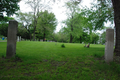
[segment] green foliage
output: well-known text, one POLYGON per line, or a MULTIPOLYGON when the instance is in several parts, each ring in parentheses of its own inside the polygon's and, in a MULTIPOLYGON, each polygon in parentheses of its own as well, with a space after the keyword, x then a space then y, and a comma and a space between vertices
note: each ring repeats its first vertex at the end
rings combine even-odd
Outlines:
POLYGON ((79 5, 80 2, 74 1, 68 1, 68 3, 67 1, 65 5, 67 9, 66 13, 67 11, 66 15, 67 14, 68 17, 67 20, 63 21, 63 24, 64 22, 66 26, 64 27, 66 28, 64 28, 69 35, 70 37, 70 41, 69 39, 70 43, 72 43, 75 35, 78 36, 81 34, 77 32, 80 31, 81 31, 82 26, 80 25, 80 21, 79 17, 77 13, 79 13, 80 10, 79 5), (76 35, 76 33, 77 33, 77 34, 76 35))
POLYGON ((93 3, 91 8, 86 8, 82 10, 82 14, 86 16, 88 18, 88 22, 92 24, 90 25, 92 25, 94 30, 98 30, 99 28, 99 30, 104 28, 104 23, 108 21, 110 21, 112 24, 114 19, 113 17, 114 17, 113 7, 112 6, 112 2, 107 0, 101 1, 102 0, 98 0, 98 2, 94 4, 93 3))
POLYGON ((19 29, 18 27, 19 32, 18 35, 23 36, 25 38, 30 39, 30 41, 33 33, 34 28, 33 27, 33 15, 29 12, 30 13, 26 13, 18 12, 17 19, 17 20, 19 23, 19 29), (23 31, 24 29, 23 33, 21 33, 23 28, 23 31), (26 33, 25 34, 25 35, 22 34, 26 33), (25 31, 25 32, 24 33, 24 31, 25 31), (26 36, 27 37, 25 37, 25 36, 26 36))
POLYGON ((14 20, 14 18, 10 17, 4 17, 4 19, 0 21, 0 35, 2 35, 6 37, 7 37, 8 28, 8 24, 10 23, 8 23, 10 19, 11 20, 14 20))
POLYGON ((92 33, 91 37, 92 35, 92 38, 91 43, 96 44, 97 44, 99 39, 99 35, 96 33, 92 33))
MULTIPOLYGON (((36 36, 35 36, 36 31, 39 33, 38 31, 40 30, 38 30, 38 31, 36 30, 37 29, 38 23, 40 25, 38 20, 39 20, 39 18, 42 18, 43 14, 46 19, 47 16, 45 16, 43 13, 41 14, 41 11, 46 11, 47 12, 46 10, 49 10, 50 7, 48 3, 46 4, 47 1, 44 2, 42 0, 28 0, 26 1, 26 4, 28 4, 30 6, 31 9, 33 14, 33 28, 34 28, 34 32, 33 32, 33 41, 35 41, 35 38, 36 36)), ((45 24, 46 24, 46 21, 45 21, 45 24)), ((49 26, 52 26, 49 24, 49 26)), ((49 17, 49 18, 51 18, 49 17)), ((42 25, 42 26, 44 26, 42 25)), ((47 18, 48 19, 48 18, 47 18)), ((47 25, 48 26, 48 25, 47 25)), ((38 36, 37 37, 38 37, 38 36)))
POLYGON ((56 28, 57 24, 57 21, 55 17, 54 13, 49 13, 47 10, 43 12, 42 11, 38 14, 42 17, 39 17, 38 19, 36 31, 37 35, 39 35, 41 36, 37 36, 37 37, 41 38, 39 37, 43 36, 43 38, 46 38, 47 36, 52 34, 56 28), (42 34, 42 35, 41 35, 41 34, 42 34))
POLYGON ((100 42, 101 44, 105 44, 106 40, 105 38, 106 36, 106 31, 104 32, 100 35, 100 42))
POLYGON ((0 23, 4 23, 10 21, 10 20, 14 20, 14 18, 10 17, 5 17, 7 16, 3 17, 4 18, 0 19, 0 23))
POLYGON ((89 36, 88 32, 83 31, 82 33, 83 34, 78 37, 75 36, 73 40, 74 43, 82 43, 82 42, 86 43, 90 43, 91 42, 90 39, 90 34, 89 36))
POLYGON ((20 36, 25 39, 30 39, 30 35, 28 31, 24 26, 23 24, 19 23, 18 22, 18 27, 17 36, 20 36))
POLYGON ((60 31, 55 34, 55 37, 58 42, 68 42, 69 38, 68 34, 65 33, 67 32, 62 31, 62 28, 60 31))
POLYGON ((65 48, 65 45, 63 44, 60 46, 63 48, 65 48))
MULTIPOLYGON (((30 23, 31 25, 33 20, 33 14, 32 16, 31 12, 27 13, 18 12, 17 19, 17 21, 24 24, 27 24, 25 25, 29 27, 30 23)), ((29 28, 28 27, 28 29, 29 29, 29 28)))
POLYGON ((8 27, 8 23, 3 23, 1 24, 0 25, 0 34, 6 37, 7 37, 8 27))
POLYGON ((18 2, 20 2, 20 0, 1 0, 0 5, 0 22, 4 16, 3 13, 4 12, 6 12, 7 16, 9 16, 15 14, 15 12, 19 10, 19 7, 18 2))

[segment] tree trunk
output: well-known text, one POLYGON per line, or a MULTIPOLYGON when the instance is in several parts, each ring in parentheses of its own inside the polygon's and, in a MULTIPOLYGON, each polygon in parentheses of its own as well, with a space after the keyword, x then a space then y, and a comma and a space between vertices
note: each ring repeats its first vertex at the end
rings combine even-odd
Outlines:
MULTIPOLYGON (((71 33, 70 34, 70 43, 72 43, 73 39, 73 37, 71 33)), ((71 32, 73 32, 73 26, 71 24, 71 32)))
POLYGON ((30 35, 30 42, 31 40, 31 33, 30 35))
POLYGON ((72 43, 73 37, 71 33, 70 36, 70 43, 72 43))
MULTIPOLYGON (((36 25, 36 16, 35 18, 36 8, 34 3, 34 28, 33 37, 33 41, 35 41, 35 37, 36 25)), ((35 0, 32 1, 35 2, 35 0)))
POLYGON ((114 21, 115 25, 116 37, 116 41, 114 53, 115 51, 116 55, 116 56, 120 56, 120 0, 112 0, 113 7, 114 11, 114 21))
POLYGON ((80 35, 80 43, 82 43, 82 37, 80 35))
MULTIPOLYGON (((73 36, 70 32, 70 43, 72 43, 73 37, 73 36)), ((73 26, 71 24, 71 32, 73 32, 73 26)), ((73 15, 72 18, 73 20, 73 15)))
POLYGON ((34 28, 33 39, 33 41, 35 41, 35 37, 36 25, 34 28))
POLYGON ((31 41, 31 34, 29 29, 28 29, 30 41, 31 41))
POLYGON ((43 37, 43 41, 45 41, 45 38, 46 34, 44 33, 43 37))

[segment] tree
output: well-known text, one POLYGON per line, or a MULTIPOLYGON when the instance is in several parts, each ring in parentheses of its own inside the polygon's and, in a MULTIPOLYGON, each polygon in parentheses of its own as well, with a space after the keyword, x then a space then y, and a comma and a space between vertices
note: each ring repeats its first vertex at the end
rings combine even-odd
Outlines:
POLYGON ((0 25, 0 34, 6 37, 7 37, 8 25, 8 23, 3 23, 1 24, 0 25))
MULTIPOLYGON (((120 27, 119 27, 120 26, 120 8, 119 7, 120 7, 120 0, 97 0, 101 2, 100 5, 103 5, 101 8, 105 8, 108 9, 108 11, 110 14, 114 16, 111 16, 108 19, 113 20, 114 17, 114 24, 115 24, 115 32, 116 34, 115 35, 116 35, 116 41, 115 41, 115 50, 114 51, 116 53, 116 56, 120 56, 120 41, 119 40, 120 40, 120 27), (103 5, 103 4, 105 4, 103 5), (106 6, 106 5, 108 5, 106 6), (104 6, 105 5, 105 6, 104 6)), ((103 9, 100 9, 103 10, 103 9)), ((99 10, 100 11, 100 10, 99 10)), ((105 11, 105 10, 104 11, 105 11)), ((106 14, 106 13, 105 13, 106 14)), ((108 15, 107 15, 108 16, 108 15)), ((102 18, 103 18, 103 17, 102 18)))
MULTIPOLYGON (((78 7, 80 2, 78 1, 70 1, 66 3, 66 6, 68 10, 67 13, 69 18, 65 21, 64 22, 67 26, 67 28, 64 28, 69 32, 70 36, 69 34, 70 38, 70 42, 71 44, 74 38, 74 35, 76 31, 77 30, 81 30, 77 28, 82 28, 80 27, 79 26, 80 21, 76 19, 78 16, 76 14, 77 11, 79 11, 79 8, 78 7), (76 29, 76 30, 75 31, 75 29, 76 29)), ((79 18, 78 17, 78 19, 79 19, 79 18)))
POLYGON ((106 38, 105 40, 106 35, 106 31, 104 31, 100 36, 100 42, 101 44, 105 44, 106 38))
POLYGON ((69 36, 68 32, 65 31, 65 28, 62 28, 57 34, 56 32, 57 37, 57 41, 60 42, 69 42, 69 36))
POLYGON ((115 26, 116 38, 115 48, 114 52, 116 53, 116 56, 120 56, 120 0, 112 0, 113 7, 114 11, 114 22, 115 26))
POLYGON ((10 17, 4 17, 4 21, 0 21, 0 34, 6 37, 7 37, 8 28, 8 24, 9 20, 14 20, 14 18, 10 17))
POLYGON ((43 42, 45 40, 46 36, 53 33, 56 28, 57 22, 56 18, 55 17, 54 13, 49 13, 46 9, 44 12, 40 12, 41 16, 41 17, 38 18, 37 29, 37 30, 40 35, 41 31, 43 36, 43 42))
POLYGON ((7 16, 9 16, 15 14, 15 12, 19 10, 19 5, 17 4, 21 1, 19 0, 1 0, 0 3, 0 21, 4 19, 3 11, 4 12, 6 12, 7 16))
POLYGON ((28 32, 30 41, 31 41, 33 29, 33 15, 29 12, 30 13, 26 13, 18 12, 17 19, 18 22, 22 23, 22 27, 23 25, 24 27, 28 32))
POLYGON ((92 39, 91 43, 93 44, 97 44, 98 43, 99 37, 98 33, 92 33, 92 39))
POLYGON ((110 21, 112 24, 114 16, 113 15, 113 9, 111 5, 111 2, 109 2, 106 0, 98 0, 98 2, 94 4, 93 3, 91 8, 86 8, 82 10, 83 13, 82 14, 86 16, 88 18, 88 22, 92 23, 93 30, 99 30, 104 28, 104 23, 110 21))
POLYGON ((75 36, 73 40, 74 43, 82 43, 82 42, 86 43, 90 43, 90 34, 89 36, 88 32, 82 31, 82 34, 78 37, 75 36))
POLYGON ((35 41, 35 33, 37 25, 38 19, 41 15, 40 13, 39 15, 40 11, 47 9, 48 9, 49 6, 44 3, 44 5, 42 1, 43 0, 28 0, 26 3, 30 6, 33 11, 33 24, 34 30, 33 37, 33 41, 35 41))
POLYGON ((18 27, 17 36, 20 36, 25 39, 30 39, 28 30, 26 29, 22 23, 18 23, 18 27))

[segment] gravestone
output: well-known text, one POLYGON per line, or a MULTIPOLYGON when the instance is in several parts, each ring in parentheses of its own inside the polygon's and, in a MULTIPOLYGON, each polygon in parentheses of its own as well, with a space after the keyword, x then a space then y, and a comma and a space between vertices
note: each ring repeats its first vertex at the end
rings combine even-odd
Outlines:
POLYGON ((18 22, 14 20, 10 20, 12 21, 9 21, 8 31, 7 40, 7 48, 6 57, 9 58, 14 57, 16 53, 16 44, 17 34, 18 22))
POLYGON ((20 39, 19 36, 17 36, 17 40, 19 43, 20 39))
POLYGON ((21 41, 21 35, 19 38, 19 41, 21 41))
POLYGON ((106 30, 106 37, 105 50, 105 61, 108 63, 112 61, 113 61, 113 57, 114 47, 114 29, 109 28, 109 29, 106 30))

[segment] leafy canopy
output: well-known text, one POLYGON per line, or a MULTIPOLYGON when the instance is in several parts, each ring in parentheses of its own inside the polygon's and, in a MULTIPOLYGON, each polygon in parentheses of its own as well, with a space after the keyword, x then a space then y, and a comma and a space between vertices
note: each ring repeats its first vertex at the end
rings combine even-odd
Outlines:
POLYGON ((19 10, 19 7, 18 2, 20 2, 20 0, 1 0, 0 5, 0 13, 3 14, 1 13, 6 12, 7 16, 13 15, 15 12, 15 11, 19 10))

